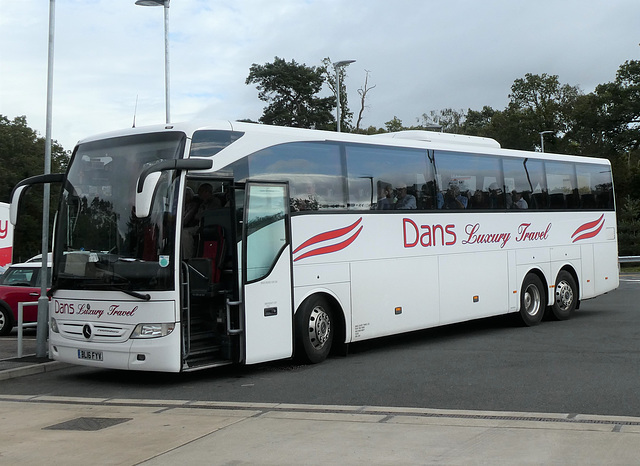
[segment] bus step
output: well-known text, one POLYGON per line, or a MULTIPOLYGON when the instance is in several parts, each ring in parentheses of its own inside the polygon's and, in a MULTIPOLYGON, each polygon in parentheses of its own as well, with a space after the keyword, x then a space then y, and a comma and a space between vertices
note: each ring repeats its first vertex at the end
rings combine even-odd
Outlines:
POLYGON ((214 348, 209 348, 209 351, 202 350, 200 353, 192 353, 184 362, 183 367, 183 371, 194 370, 207 367, 213 367, 228 364, 231 362, 229 358, 225 358, 222 350, 220 346, 214 348))
POLYGON ((204 356, 219 355, 221 351, 221 345, 213 345, 205 346, 203 345, 199 347, 197 345, 196 347, 192 346, 187 360, 194 358, 200 358, 204 356))

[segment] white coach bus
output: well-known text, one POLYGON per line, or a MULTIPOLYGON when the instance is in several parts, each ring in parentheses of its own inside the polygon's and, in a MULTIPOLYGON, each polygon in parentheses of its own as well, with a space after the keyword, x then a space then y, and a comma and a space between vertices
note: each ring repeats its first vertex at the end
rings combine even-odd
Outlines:
POLYGON ((180 124, 130 129, 85 139, 76 146, 66 174, 38 176, 19 183, 13 192, 12 217, 15 221, 20 194, 29 184, 58 181, 62 187, 54 237, 53 284, 51 292, 49 354, 58 361, 107 368, 178 372, 236 363, 251 364, 295 356, 312 363, 323 361, 331 350, 357 341, 512 312, 528 326, 538 324, 545 313, 554 319, 568 319, 582 300, 600 295, 618 287, 616 224, 611 167, 605 159, 504 150, 491 139, 417 131, 368 136, 227 122, 207 126, 180 124))

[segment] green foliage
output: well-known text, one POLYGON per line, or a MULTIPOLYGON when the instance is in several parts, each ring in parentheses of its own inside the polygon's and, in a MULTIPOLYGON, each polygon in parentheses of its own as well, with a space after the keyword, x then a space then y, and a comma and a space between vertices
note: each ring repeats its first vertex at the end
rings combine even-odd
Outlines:
MULTIPOLYGON (((0 114, 0 182, 0 202, 10 202, 11 191, 18 182, 31 176, 42 174, 44 170, 45 139, 27 125, 26 116, 20 116, 11 120, 0 114)), ((42 204, 43 192, 42 188, 34 188, 27 191, 21 204, 20 215, 14 233, 14 262, 27 259, 41 251, 42 235, 42 204)), ((65 170, 70 155, 56 142, 52 141, 52 173, 60 172, 65 170)), ((57 186, 53 186, 51 190, 52 196, 51 204, 54 211, 57 200, 57 186)))
POLYGON ((245 84, 256 84, 259 99, 270 104, 264 109, 260 122, 266 124, 316 129, 335 129, 335 119, 331 111, 335 108, 335 97, 320 98, 316 95, 321 91, 325 79, 324 75, 326 71, 324 67, 309 67, 303 64, 299 64, 294 61, 288 62, 275 56, 274 62, 263 65, 252 64, 245 84))
POLYGON ((639 255, 640 247, 640 199, 634 198, 630 196, 626 196, 622 205, 618 210, 618 231, 619 255, 623 256, 634 255, 639 255))

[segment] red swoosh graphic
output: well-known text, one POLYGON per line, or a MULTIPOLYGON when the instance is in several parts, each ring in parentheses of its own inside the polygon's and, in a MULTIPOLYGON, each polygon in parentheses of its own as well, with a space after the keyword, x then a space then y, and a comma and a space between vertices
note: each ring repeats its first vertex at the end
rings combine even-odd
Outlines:
MULTIPOLYGON (((603 220, 604 214, 602 214, 600 218, 592 222, 587 223, 581 226, 572 234, 572 238, 578 234, 584 231, 595 227, 603 220)), ((600 231, 601 227, 597 230, 600 231)))
POLYGON ((594 237, 600 232, 604 225, 604 221, 596 230, 589 232, 583 234, 577 237, 573 240, 573 243, 580 240, 587 239, 594 237))
POLYGON ((362 221, 362 217, 355 222, 351 225, 347 227, 342 228, 319 234, 313 237, 306 241, 293 251, 294 254, 304 248, 317 243, 337 238, 341 236, 345 235, 351 231, 362 221))
MULTIPOLYGON (((294 262, 308 257, 330 253, 338 251, 344 249, 354 242, 359 235, 363 228, 362 225, 356 233, 346 240, 340 243, 315 249, 303 254, 295 259, 294 258, 294 262)), ((311 244, 319 242, 320 240, 309 243, 313 239, 323 235, 326 235, 333 232, 329 232, 317 236, 311 239, 305 243, 311 244)), ((345 228, 340 230, 345 230, 350 231, 359 223, 361 219, 354 224, 350 227, 345 228)), ((300 249, 303 246, 300 246, 296 251, 300 249)), ((341 235, 335 236, 331 238, 333 238, 341 235)), ((340 231, 339 229, 334 231, 340 231)))
POLYGON ((587 223, 581 226, 573 233, 572 238, 575 237, 572 242, 574 243, 581 240, 592 238, 599 234, 603 227, 605 222, 604 219, 604 213, 600 218, 595 221, 587 223), (595 230, 587 231, 597 227, 595 230))

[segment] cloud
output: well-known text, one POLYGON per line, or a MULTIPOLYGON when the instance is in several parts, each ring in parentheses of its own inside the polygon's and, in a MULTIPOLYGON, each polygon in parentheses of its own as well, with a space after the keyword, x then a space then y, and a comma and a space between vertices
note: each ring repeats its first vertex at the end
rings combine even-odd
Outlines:
MULTIPOLYGON (((638 59, 637 21, 640 5, 636 0, 585 3, 577 0, 525 2, 503 0, 469 1, 361 0, 243 0, 231 2, 196 0, 172 0, 169 12, 172 120, 260 118, 264 104, 258 100, 255 87, 244 85, 251 64, 271 62, 275 56, 317 67, 323 58, 358 60, 347 68, 346 83, 352 111, 358 112, 357 89, 363 85, 366 70, 370 71, 369 84, 377 86, 369 94, 363 125, 382 126, 395 115, 410 125, 424 113, 444 108, 479 109, 486 105, 504 109, 512 82, 528 73, 559 75, 560 81, 592 91, 596 85, 613 80, 617 69, 625 60, 638 59)), ((164 122, 164 57, 163 8, 136 7, 133 0, 57 0, 56 7, 53 126, 53 136, 68 150, 84 136, 131 126, 137 98, 137 125, 164 122)), ((0 9, 0 112, 10 118, 26 114, 30 125, 43 133, 45 120, 48 13, 48 2, 22 0, 18 2, 2 2, 0 9)))

